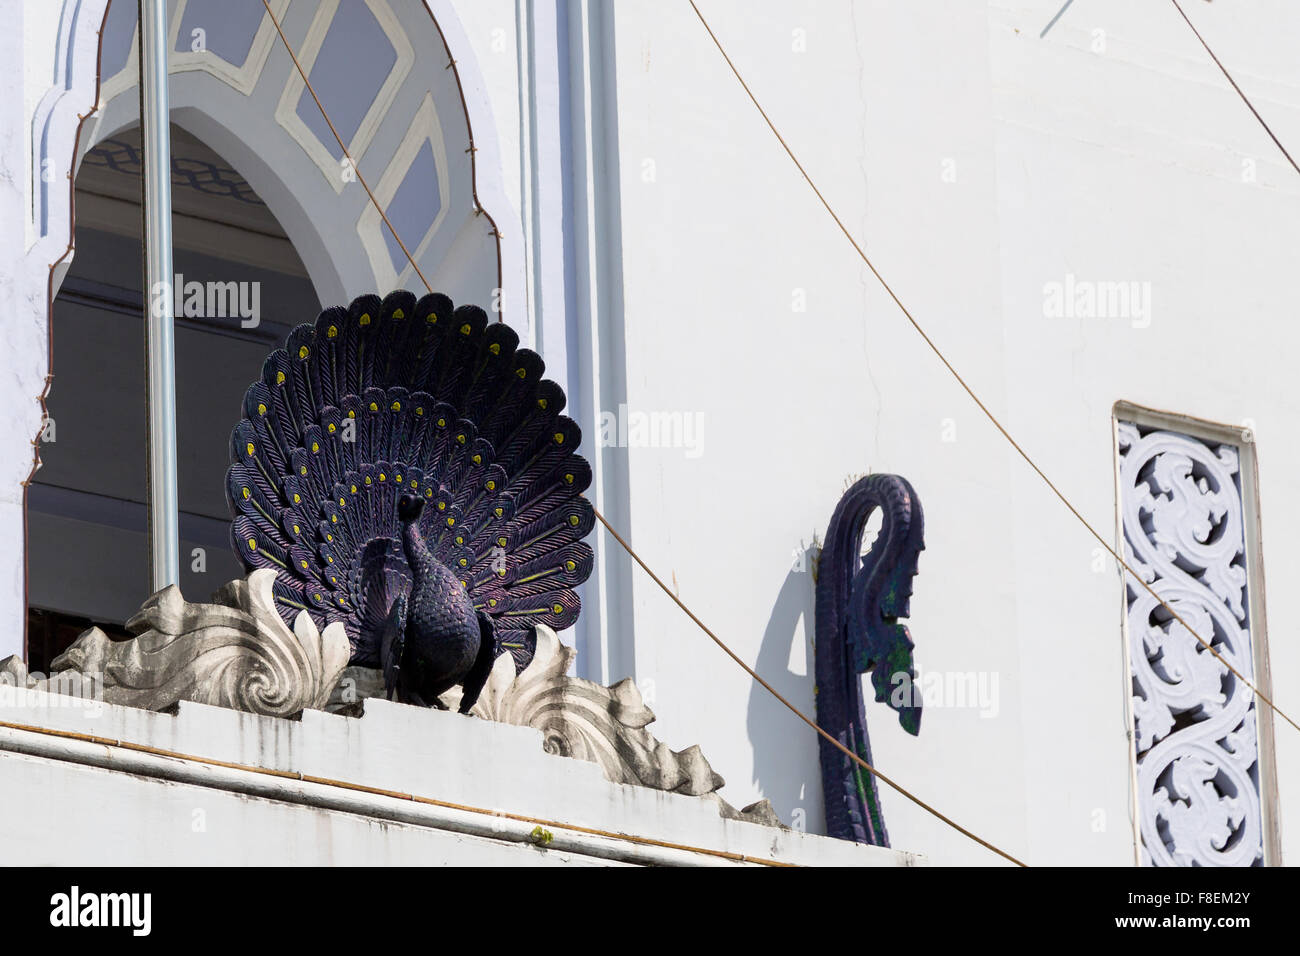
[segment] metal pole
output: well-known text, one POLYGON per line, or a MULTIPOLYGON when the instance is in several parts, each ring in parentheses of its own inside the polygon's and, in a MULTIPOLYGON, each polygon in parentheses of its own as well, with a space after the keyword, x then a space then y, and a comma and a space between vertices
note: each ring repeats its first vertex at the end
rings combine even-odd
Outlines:
POLYGON ((176 443, 171 181, 167 52, 167 0, 140 0, 140 85, 143 162, 142 194, 145 255, 145 305, 149 476, 147 485, 152 588, 156 591, 179 582, 179 514, 176 443))

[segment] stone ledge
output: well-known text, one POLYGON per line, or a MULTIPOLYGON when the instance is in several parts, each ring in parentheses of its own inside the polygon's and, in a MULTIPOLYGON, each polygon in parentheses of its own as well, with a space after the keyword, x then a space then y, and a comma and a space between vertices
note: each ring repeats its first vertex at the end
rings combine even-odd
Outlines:
MULTIPOLYGON (((715 800, 608 782, 596 764, 546 753, 538 730, 373 699, 364 701, 359 718, 306 710, 296 719, 267 717, 182 701, 168 714, 14 688, 1 689, 0 721, 39 730, 0 729, 0 778, 15 784, 32 779, 34 762, 75 793, 81 813, 94 813, 105 777, 131 777, 140 803, 130 814, 147 816, 157 808, 160 779, 186 791, 205 789, 241 795, 247 813, 257 831, 237 839, 269 841, 281 850, 275 858, 301 856, 304 848, 288 844, 303 827, 299 816, 350 814, 411 829, 448 832, 454 851, 429 849, 434 858, 422 862, 540 862, 543 856, 616 862, 703 864, 734 862, 729 855, 804 865, 916 865, 916 855, 722 818, 715 800), (541 854, 520 829, 526 824, 504 814, 572 825, 574 831, 548 826, 554 849, 541 854), (285 776, 298 775, 426 798, 443 804, 433 808, 396 798, 285 776), (617 837, 621 834, 710 851, 699 854, 617 837), (110 747, 72 735, 117 740, 132 747, 110 747), (261 831, 262 817, 284 830, 261 831), (475 857, 480 840, 494 847, 475 857), (276 776, 240 767, 280 772, 276 776)), ((387 834, 373 849, 385 859, 408 857, 387 846, 394 840, 427 845, 431 837, 402 836, 402 830, 387 834)), ((38 838, 47 844, 61 822, 42 819, 38 838)), ((248 847, 248 860, 263 859, 270 846, 248 847)), ((74 843, 57 862, 79 862, 78 848, 74 843)), ((158 861, 154 850, 119 862, 158 861)), ((312 855, 317 863, 346 862, 335 855, 312 855)), ((117 794, 125 783, 115 778, 110 787, 117 794)), ((36 853, 31 862, 52 860, 36 853)), ((364 841, 356 852, 367 858, 364 841)))

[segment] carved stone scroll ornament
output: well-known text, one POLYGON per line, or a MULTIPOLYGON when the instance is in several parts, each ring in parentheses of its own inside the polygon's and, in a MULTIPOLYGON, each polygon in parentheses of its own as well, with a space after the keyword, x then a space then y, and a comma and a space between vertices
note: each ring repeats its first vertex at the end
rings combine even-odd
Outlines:
MULTIPOLYGON (((24 687, 67 693, 71 676, 101 687, 107 703, 160 711, 183 699, 268 716, 287 717, 307 708, 356 713, 361 699, 383 695, 383 671, 347 665, 351 647, 341 622, 319 630, 309 614, 299 613, 290 630, 273 602, 274 571, 257 570, 224 586, 209 603, 187 603, 176 586, 157 592, 126 625, 135 638, 113 642, 98 628, 89 629, 51 665, 55 675, 43 682, 28 674, 16 656, 0 663, 0 676, 24 687)), ((708 798, 724 817, 768 825, 782 825, 766 799, 737 811, 715 793, 725 784, 696 746, 675 752, 645 729, 655 718, 630 678, 606 687, 566 674, 576 654, 547 626, 536 627, 536 654, 518 675, 513 655, 500 655, 471 714, 482 719, 535 728, 543 734, 545 751, 597 763, 610 781, 708 798)), ((444 703, 453 710, 460 705, 458 687, 443 694, 444 703)))
MULTIPOLYGON (((726 781, 713 770, 697 745, 675 752, 645 729, 655 718, 630 677, 608 687, 567 674, 577 650, 561 643, 554 630, 540 624, 536 629, 536 649, 528 666, 517 674, 511 655, 500 656, 470 714, 483 719, 533 728, 542 732, 546 752, 597 763, 609 781, 704 797, 716 803, 723 817, 782 827, 768 800, 761 800, 738 811, 716 795, 726 781)), ((348 667, 327 709, 348 712, 360 699, 383 695, 383 673, 375 668, 348 667)), ((455 687, 441 696, 448 709, 458 709, 461 689, 455 687)))
MULTIPOLYGON (((70 671, 101 685, 105 702, 157 711, 184 700, 270 716, 287 717, 307 708, 323 708, 349 658, 350 646, 342 624, 331 624, 320 632, 309 615, 299 614, 291 631, 276 610, 272 590, 276 575, 269 571, 257 571, 222 588, 209 603, 187 603, 175 585, 155 593, 125 626, 137 636, 127 641, 111 641, 100 628, 90 628, 50 666, 55 675, 49 682, 27 682, 29 686, 56 685, 70 671)), ((15 677, 22 664, 12 657, 3 668, 15 677)))
MULTIPOLYGON (((1263 849, 1255 701, 1253 693, 1160 606, 1142 585, 1127 575, 1128 614, 1140 823, 1144 864, 1163 866, 1248 866, 1262 861, 1263 849)), ((1253 678, 1238 451, 1226 443, 1213 448, 1189 436, 1167 431, 1141 431, 1131 423, 1119 423, 1125 559, 1236 671, 1253 678)))

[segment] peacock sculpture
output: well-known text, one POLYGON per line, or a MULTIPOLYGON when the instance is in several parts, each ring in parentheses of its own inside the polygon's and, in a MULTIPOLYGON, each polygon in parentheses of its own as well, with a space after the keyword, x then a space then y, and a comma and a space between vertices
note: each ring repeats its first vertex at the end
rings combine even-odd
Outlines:
POLYGON ((562 413, 566 397, 558 384, 542 378, 544 363, 536 353, 518 347, 518 335, 474 305, 455 307, 446 295, 397 291, 384 298, 367 294, 295 328, 265 362, 261 379, 249 386, 232 440, 232 462, 226 477, 234 547, 246 570, 273 569, 275 607, 290 627, 302 610, 321 628, 342 621, 351 647, 351 664, 382 668, 388 693, 410 703, 442 707, 439 696, 457 684, 463 688, 460 711, 472 708, 498 656, 510 652, 519 671, 532 660, 538 623, 560 630, 574 623, 581 607, 574 589, 591 574, 594 555, 583 539, 593 527, 594 512, 582 493, 591 483, 591 467, 576 454, 581 430, 562 413))
MULTIPOLYGON (((897 710, 902 728, 914 735, 919 732, 921 709, 912 654, 914 643, 901 619, 909 616, 912 585, 923 543, 924 520, 920 502, 909 482, 896 475, 874 474, 858 480, 845 493, 832 514, 818 566, 815 602, 815 643, 816 709, 819 726, 870 765, 872 761, 865 716, 861 675, 870 672, 875 699, 897 710), (882 511, 882 526, 867 555, 860 554, 865 525, 877 507, 882 511)), ((828 835, 887 848, 889 843, 874 777, 819 736, 820 757, 828 835)))

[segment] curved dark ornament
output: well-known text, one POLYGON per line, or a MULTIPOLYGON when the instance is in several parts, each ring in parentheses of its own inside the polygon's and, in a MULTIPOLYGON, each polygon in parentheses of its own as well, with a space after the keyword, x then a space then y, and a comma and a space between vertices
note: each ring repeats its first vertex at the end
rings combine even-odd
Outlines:
MULTIPOLYGON (((818 567, 815 609, 816 714, 821 727, 868 763, 872 763, 860 675, 870 672, 876 700, 897 710, 902 727, 914 736, 920 731, 921 701, 916 689, 911 636, 899 619, 909 617, 909 603, 920 550, 924 550, 922 506, 910 484, 900 476, 874 474, 859 480, 845 493, 832 515, 818 567), (860 554, 864 526, 875 509, 881 508, 883 520, 879 535, 866 556, 860 554)), ((889 846, 875 778, 822 738, 818 738, 828 835, 879 846, 889 846)))
POLYGON ((566 399, 560 385, 542 378, 544 364, 536 353, 519 347, 516 333, 475 306, 455 307, 446 295, 397 291, 382 299, 372 294, 322 312, 314 325, 301 325, 266 359, 261 380, 250 385, 232 440, 232 464, 226 476, 234 548, 247 570, 275 570, 274 606, 290 627, 304 609, 321 629, 341 621, 351 645, 351 664, 384 668, 388 690, 413 703, 442 706, 438 696, 458 683, 464 687, 461 710, 471 708, 497 656, 508 651, 521 671, 534 656, 536 624, 560 630, 576 621, 580 604, 574 589, 592 572, 592 549, 582 540, 594 526, 594 511, 582 494, 591 482, 591 467, 576 454, 581 430, 562 413, 566 399))

